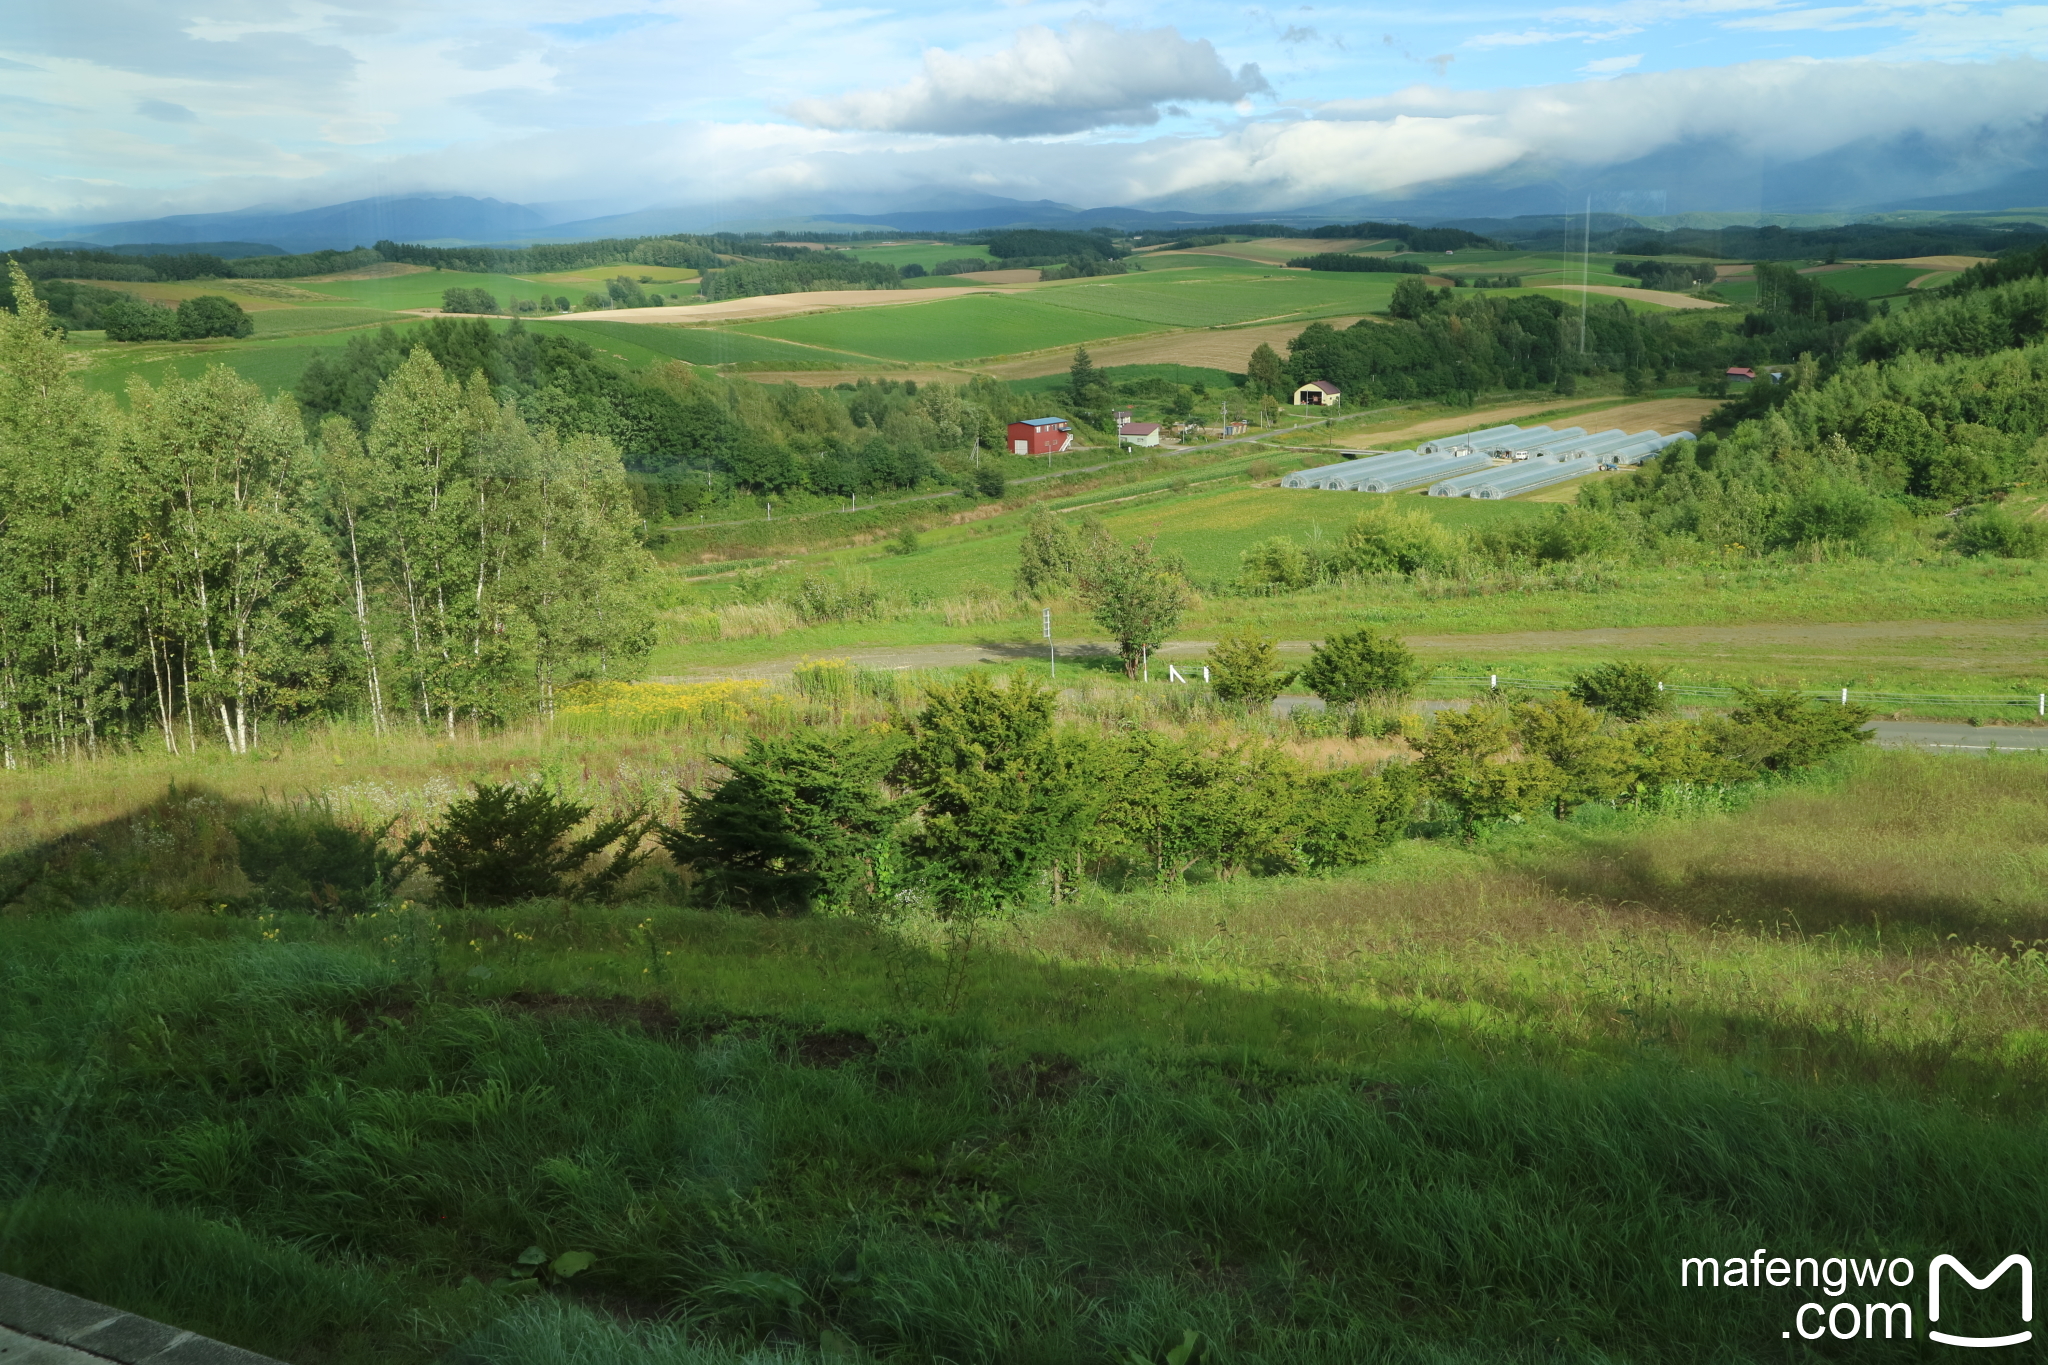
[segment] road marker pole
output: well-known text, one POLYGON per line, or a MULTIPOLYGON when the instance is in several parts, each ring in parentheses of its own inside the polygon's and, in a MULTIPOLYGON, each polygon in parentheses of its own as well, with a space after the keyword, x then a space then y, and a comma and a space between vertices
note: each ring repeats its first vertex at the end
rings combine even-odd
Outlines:
POLYGON ((1056 655, 1052 632, 1052 614, 1049 607, 1042 609, 1042 634, 1048 645, 1049 667, 1049 677, 1056 678, 1056 655))

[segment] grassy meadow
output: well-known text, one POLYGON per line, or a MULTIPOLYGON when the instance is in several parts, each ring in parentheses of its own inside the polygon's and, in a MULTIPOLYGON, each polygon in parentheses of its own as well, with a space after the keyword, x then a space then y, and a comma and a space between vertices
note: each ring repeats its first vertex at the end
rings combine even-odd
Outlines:
MULTIPOLYGON (((1855 753, 1812 775, 1669 804, 1399 843, 1377 864, 1340 877, 1195 880, 1174 894, 1104 875, 1063 905, 1026 907, 966 953, 920 915, 762 919, 693 906, 657 864, 615 905, 542 900, 483 911, 407 898, 353 919, 240 910, 230 827, 289 800, 415 828, 477 777, 539 778, 597 806, 673 805, 749 732, 809 723, 875 725, 918 694, 899 674, 843 705, 770 691, 666 729, 600 721, 436 741, 328 729, 280 739, 262 761, 134 757, 0 774, 11 904, 0 910, 0 1115, 14 1154, 0 1197, 0 1268, 307 1365, 353 1362, 1159 1361, 1190 1340, 1211 1362, 1804 1360, 1780 1339, 1804 1294, 1709 1295, 1676 1287, 1682 1255, 1996 1256, 2040 1233, 2048 900, 2033 836, 2048 804, 2041 760, 1855 753)), ((1278 739, 1316 762, 1371 760, 1401 742, 1291 739, 1278 723, 1194 710, 1105 681, 1070 692, 1061 707, 1075 724, 1278 739)), ((1917 1360, 1917 1344, 1872 1340, 1857 1359, 1917 1360)))
POLYGON ((922 265, 928 269, 946 260, 971 259, 987 261, 989 269, 997 265, 985 245, 954 243, 913 243, 854 246, 845 253, 858 260, 881 262, 899 268, 912 264, 922 265))

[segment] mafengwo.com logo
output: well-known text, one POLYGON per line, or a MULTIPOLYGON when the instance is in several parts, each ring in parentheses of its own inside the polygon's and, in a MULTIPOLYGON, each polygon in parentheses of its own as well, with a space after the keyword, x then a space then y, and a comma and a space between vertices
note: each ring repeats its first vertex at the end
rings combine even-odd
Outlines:
POLYGON ((1797 1305, 1782 1336, 1818 1340, 1912 1339, 1922 1330, 1926 1340, 1950 1346, 1977 1348, 2015 1347, 2033 1339, 2033 1268, 2029 1257, 2013 1253, 1981 1275, 1952 1254, 1936 1255, 1923 1269, 1907 1258, 1785 1257, 1760 1248, 1746 1258, 1680 1258, 1680 1286, 1688 1288, 1812 1290, 1817 1296, 1797 1305), (1991 1302, 1973 1303, 1963 1298, 1964 1287, 1976 1291, 1999 1291, 1991 1302), (1916 1305, 1924 1305, 1924 1318, 1916 1319, 1916 1305))

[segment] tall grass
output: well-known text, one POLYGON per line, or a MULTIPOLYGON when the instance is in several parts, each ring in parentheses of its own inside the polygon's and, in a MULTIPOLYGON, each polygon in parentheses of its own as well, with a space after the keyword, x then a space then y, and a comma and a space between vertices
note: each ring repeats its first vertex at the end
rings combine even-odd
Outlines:
MULTIPOLYGON (((897 939, 855 920, 751 921, 679 910, 535 904, 445 918, 437 938, 396 946, 382 925, 101 910, 0 921, 0 1267, 299 1360, 565 1361, 772 1361, 860 1351, 912 1361, 1155 1359, 1193 1329, 1221 1362, 1753 1358, 1772 1353, 1797 1298, 1680 1291, 1676 1258, 1752 1251, 1994 1259, 2037 1238, 2048 1165, 2038 1133, 2048 900, 2031 843, 2048 787, 2038 761, 1873 754, 1716 814, 1609 813, 1506 830, 1479 844, 1412 844, 1362 876, 1091 899, 1022 917, 980 966, 965 1016, 932 1012, 919 924, 897 939), (527 1246, 594 1253, 592 1269, 524 1304, 495 1288, 527 1246), (691 1330, 608 1325, 676 1314, 691 1330)), ((1913 1346, 1859 1342, 1859 1358, 1907 1359, 1913 1346)), ((861 675, 821 688, 858 705, 861 675)))

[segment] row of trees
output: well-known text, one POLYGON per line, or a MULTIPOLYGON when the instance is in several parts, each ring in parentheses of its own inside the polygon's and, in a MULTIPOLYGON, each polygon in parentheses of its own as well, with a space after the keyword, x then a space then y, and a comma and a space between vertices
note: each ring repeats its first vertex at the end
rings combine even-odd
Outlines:
POLYGON ((124 342, 246 337, 253 334, 255 324, 235 301, 218 295, 203 295, 181 301, 175 308, 126 296, 99 309, 97 321, 109 340, 124 342))
POLYGON ((1644 288, 1667 291, 1686 292, 1713 284, 1717 277, 1716 267, 1708 263, 1675 262, 1651 259, 1639 261, 1622 260, 1614 264, 1614 273, 1638 279, 1644 288))
POLYGON ((1414 790, 1405 769, 1312 771, 1273 745, 1254 743, 1217 747, 1147 732, 1116 736, 1056 723, 1056 693, 1019 679, 999 688, 980 674, 931 690, 920 713, 880 733, 814 732, 751 739, 746 754, 725 761, 729 777, 708 792, 688 794, 682 824, 661 837, 677 864, 693 870, 707 899, 736 908, 790 914, 824 903, 888 902, 907 889, 926 894, 943 917, 969 922, 1005 911, 1048 887, 1055 899, 1089 868, 1115 858, 1138 864, 1160 885, 1172 885, 1200 862, 1224 875, 1318 869, 1362 863, 1406 830, 1414 790))
POLYGON ((1033 412, 1006 384, 979 378, 958 386, 864 380, 832 389, 788 385, 764 386, 675 362, 633 372, 575 337, 513 323, 499 330, 481 319, 434 318, 401 334, 391 329, 356 334, 341 348, 318 351, 302 373, 296 392, 312 419, 339 413, 366 431, 374 393, 415 347, 425 347, 445 369, 461 374, 481 371, 499 398, 512 401, 531 424, 606 438, 623 452, 628 470, 662 491, 660 510, 682 514, 724 491, 771 494, 805 490, 834 494, 914 486, 937 477, 934 457, 1001 449, 1005 422, 1033 412))
POLYGON ((1350 404, 1423 397, 1468 403, 1487 390, 1569 386, 1574 376, 1597 368, 1642 377, 1724 363, 1731 349, 1725 324, 1710 317, 1666 318, 1630 312, 1621 299, 1589 308, 1583 315, 1585 339, 1581 350, 1581 311, 1549 296, 1457 296, 1451 288, 1433 289, 1414 277, 1401 280, 1389 305, 1396 322, 1369 318, 1340 331, 1325 323, 1313 323, 1290 342, 1283 382, 1290 388, 1317 378, 1338 383, 1350 404))
MULTIPOLYGON (((1203 864, 1221 877, 1323 870, 1367 862, 1426 813, 1469 831, 1483 822, 1569 814, 1587 802, 1644 801, 1663 791, 1726 784, 1807 766, 1867 738, 1865 709, 1819 705, 1786 693, 1746 692, 1729 716, 1701 722, 1664 715, 1654 672, 1624 663, 1582 675, 1569 695, 1516 703, 1503 699, 1438 713, 1408 763, 1314 771, 1273 744, 1177 738, 1146 730, 1118 735, 1056 723, 1056 693, 1018 678, 1002 689, 980 674, 930 691, 921 712, 891 727, 857 733, 814 731, 752 739, 745 754, 724 761, 728 776, 708 791, 686 794, 683 821, 658 837, 711 902, 767 914, 894 901, 907 890, 925 894, 943 916, 971 921, 1004 911, 1046 890, 1055 901, 1079 876, 1118 861, 1169 887, 1203 864)), ((1326 641, 1304 672, 1335 706, 1406 697, 1422 673, 1401 642, 1367 631, 1326 641)), ((1271 642, 1242 636, 1217 656, 1270 650, 1271 642)), ((1263 703, 1264 686, 1237 699, 1263 703)))
POLYGON ((1372 273, 1390 273, 1424 275, 1430 273, 1429 267, 1413 261, 1384 257, 1343 253, 1322 253, 1289 259, 1286 263, 1288 267, 1329 272, 1372 273))
POLYGON ((92 752, 149 734, 175 752, 215 735, 236 753, 251 749, 265 723, 293 716, 362 711, 381 729, 408 720, 447 729, 548 705, 563 680, 629 666, 650 644, 649 621, 633 587, 645 564, 618 450, 608 442, 527 423, 516 405, 498 402, 482 375, 449 374, 423 349, 413 351, 375 391, 367 434, 342 417, 322 421, 310 438, 297 402, 270 398, 223 366, 195 380, 134 387, 126 412, 81 389, 47 316, 17 276, 18 309, 0 316, 0 760, 13 766, 35 754, 92 752))

